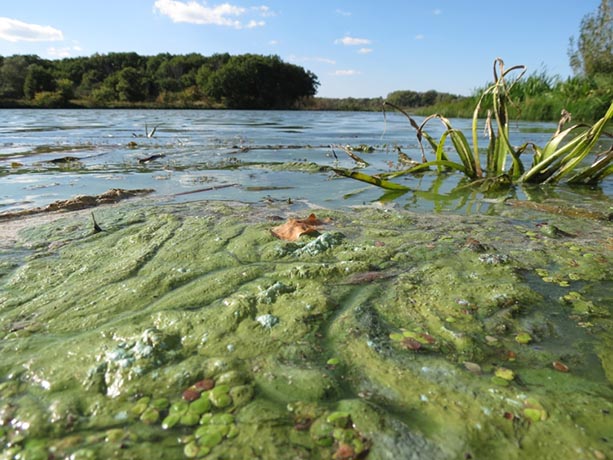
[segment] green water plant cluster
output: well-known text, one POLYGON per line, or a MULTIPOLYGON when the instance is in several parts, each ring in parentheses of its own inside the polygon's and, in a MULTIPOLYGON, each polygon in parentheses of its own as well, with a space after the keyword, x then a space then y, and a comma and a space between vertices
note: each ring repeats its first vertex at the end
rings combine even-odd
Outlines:
POLYGON ((512 89, 525 74, 526 68, 521 64, 506 69, 502 58, 494 61, 494 83, 483 91, 473 111, 471 132, 472 146, 464 132, 454 127, 449 119, 439 114, 430 115, 420 123, 400 107, 387 100, 383 105, 398 111, 404 115, 415 130, 421 151, 421 162, 402 170, 374 175, 343 169, 334 169, 338 174, 392 190, 409 190, 404 186, 389 180, 409 174, 419 173, 434 168, 440 173, 451 170, 459 171, 474 183, 485 188, 502 184, 508 186, 518 183, 554 184, 564 182, 571 184, 596 184, 613 172, 613 147, 597 155, 588 167, 583 166, 585 158, 596 148, 599 139, 605 134, 605 126, 613 117, 613 102, 602 118, 592 125, 575 124, 569 127, 564 127, 571 121, 571 114, 563 111, 556 131, 545 145, 540 146, 530 141, 516 147, 511 143, 509 109, 514 103, 512 99, 512 89), (482 109, 484 105, 492 106, 487 110, 484 127, 488 138, 488 147, 482 148, 479 143, 479 123, 483 116, 482 109), (438 140, 428 132, 428 127, 435 119, 442 123, 444 131, 438 140), (528 167, 520 157, 527 154, 531 149, 533 153, 532 162, 528 167), (424 142, 433 150, 434 159, 427 158, 424 142), (451 158, 448 152, 449 140, 458 158, 451 158))
POLYGON ((180 397, 175 400, 145 396, 138 399, 130 409, 130 415, 148 425, 159 426, 164 430, 175 430, 186 458, 201 458, 206 456, 217 446, 226 440, 236 438, 239 433, 234 413, 253 399, 254 391, 253 385, 245 382, 243 376, 235 370, 230 370, 213 378, 209 377, 198 380, 183 391, 180 397))

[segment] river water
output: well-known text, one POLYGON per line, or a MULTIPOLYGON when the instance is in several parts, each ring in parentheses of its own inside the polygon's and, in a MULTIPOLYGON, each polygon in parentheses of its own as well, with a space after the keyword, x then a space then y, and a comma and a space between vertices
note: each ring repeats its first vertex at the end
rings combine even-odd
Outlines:
MULTIPOLYGON (((276 111, 147 110, 0 110, 0 213, 41 206, 77 195, 95 195, 112 188, 146 188, 155 190, 153 196, 169 201, 202 200, 237 200, 248 202, 267 200, 289 200, 333 208, 376 202, 386 195, 382 189, 336 175, 329 171, 318 171, 315 165, 353 168, 357 164, 337 146, 366 146, 375 148, 371 153, 355 152, 371 164, 363 171, 371 174, 405 168, 398 163, 397 146, 414 160, 420 160, 421 155, 415 134, 405 117, 396 113, 276 111)), ((443 178, 433 172, 416 177, 401 177, 394 180, 415 190, 393 199, 395 205, 418 211, 457 212, 487 212, 491 202, 505 197, 539 199, 544 196, 573 201, 598 200, 612 197, 613 185, 610 179, 595 190, 581 190, 559 187, 553 190, 514 188, 503 196, 485 197, 476 191, 456 192, 455 188, 463 183, 461 174, 451 174, 443 178)), ((529 140, 543 146, 555 129, 555 124, 517 122, 512 125, 511 142, 518 146, 529 140)), ((469 134, 471 120, 451 119, 453 126, 469 134)), ((442 125, 432 122, 429 126, 431 135, 437 139, 443 132, 442 125)), ((433 159, 433 152, 426 151, 427 159, 433 159)), ((482 136, 481 144, 484 148, 488 141, 482 136)))

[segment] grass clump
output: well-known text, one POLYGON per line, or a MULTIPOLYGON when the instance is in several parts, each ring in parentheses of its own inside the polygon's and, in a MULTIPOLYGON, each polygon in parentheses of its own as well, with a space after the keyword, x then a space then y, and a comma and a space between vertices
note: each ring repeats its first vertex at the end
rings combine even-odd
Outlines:
POLYGON ((402 170, 369 177, 361 173, 359 175, 344 171, 342 175, 387 188, 392 183, 389 179, 434 168, 439 172, 452 169, 461 172, 474 183, 481 184, 489 182, 500 184, 501 180, 510 185, 516 183, 545 183, 596 184, 613 172, 613 147, 599 154, 591 165, 582 168, 585 158, 592 152, 600 138, 605 134, 605 126, 613 117, 613 102, 609 107, 604 116, 591 126, 578 124, 565 128, 572 118, 564 109, 556 131, 545 145, 539 146, 532 142, 528 142, 518 147, 512 145, 509 134, 509 108, 513 106, 514 87, 519 84, 526 71, 525 65, 518 65, 506 69, 502 60, 498 57, 494 62, 494 83, 485 89, 477 101, 472 117, 471 144, 464 132, 453 127, 449 119, 439 114, 429 115, 420 124, 400 107, 390 102, 383 104, 401 112, 415 129, 422 156, 422 162, 402 170), (479 144, 478 125, 484 106, 490 107, 485 115, 485 131, 489 140, 487 147, 481 149, 479 144), (427 128, 436 119, 444 125, 444 132, 437 140, 427 132, 427 128), (521 156, 530 150, 534 152, 532 161, 529 166, 522 161, 521 156), (453 159, 445 152, 448 139, 458 157, 453 159), (434 156, 432 160, 427 159, 424 141, 432 149, 434 156), (486 161, 482 165, 482 155, 486 161))

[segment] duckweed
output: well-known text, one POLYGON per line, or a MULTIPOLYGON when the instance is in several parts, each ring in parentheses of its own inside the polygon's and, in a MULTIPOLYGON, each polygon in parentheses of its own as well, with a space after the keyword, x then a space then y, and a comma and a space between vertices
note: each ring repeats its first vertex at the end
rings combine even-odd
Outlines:
POLYGON ((326 418, 326 422, 336 427, 343 428, 347 426, 350 420, 350 414, 346 412, 333 412, 326 418))
POLYGON ((207 412, 211 409, 211 404, 207 394, 202 394, 199 398, 192 402, 189 407, 189 411, 193 412, 196 414, 201 415, 207 412))
POLYGON ((162 424, 162 428, 167 430, 171 428, 172 428, 179 423, 181 419, 181 415, 177 413, 170 413, 168 416, 163 419, 162 424))
POLYGON ((526 332, 519 332, 515 337, 515 341, 521 344, 527 344, 531 342, 532 338, 530 334, 526 332))
POLYGON ((158 409, 151 407, 149 407, 141 414, 140 419, 143 422, 150 425, 157 423, 160 418, 160 413, 158 409))

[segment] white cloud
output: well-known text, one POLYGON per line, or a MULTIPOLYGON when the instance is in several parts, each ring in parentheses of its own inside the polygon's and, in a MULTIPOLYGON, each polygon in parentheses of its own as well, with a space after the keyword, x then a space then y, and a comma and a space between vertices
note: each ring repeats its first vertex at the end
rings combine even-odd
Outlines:
POLYGON ((359 75, 362 73, 356 70, 337 70, 332 74, 335 76, 352 76, 359 75))
POLYGON ((250 20, 246 26, 244 27, 249 28, 261 27, 265 25, 265 21, 262 21, 250 20))
POLYGON ((442 10, 438 8, 434 10, 433 9, 433 14, 436 15, 440 15, 442 14, 442 10))
POLYGON ((26 23, 18 20, 4 17, 0 17, 0 39, 12 42, 26 41, 31 42, 60 41, 64 39, 62 31, 52 27, 26 23))
POLYGON ((269 45, 275 46, 279 44, 280 42, 277 40, 270 40, 269 43, 269 45))
POLYGON ((71 48, 67 47, 55 48, 56 47, 51 47, 47 49, 47 54, 52 58, 63 58, 70 57, 71 55, 71 48))
POLYGON ((269 17, 276 16, 276 13, 270 10, 271 9, 267 6, 264 5, 260 6, 252 7, 252 10, 259 11, 260 15, 263 17, 269 17))
MULTIPOLYGON (((187 1, 187 2, 175 0, 156 0, 154 4, 154 10, 170 18, 173 22, 177 23, 181 22, 194 24, 213 25, 232 27, 238 29, 260 27, 264 26, 265 22, 252 19, 245 23, 238 19, 247 13, 247 9, 227 3, 223 3, 215 6, 209 6, 205 3, 200 3, 194 0, 187 1)), ((269 16, 273 15, 267 6, 262 6, 258 7, 253 7, 252 10, 258 12, 262 16, 269 16)))
POLYGON ((368 48, 364 47, 365 48, 360 48, 358 51, 358 53, 363 54, 368 54, 372 52, 373 50, 372 48, 368 48))
POLYGON ((367 45, 371 43, 371 40, 363 38, 358 38, 347 36, 343 37, 343 38, 335 40, 334 44, 342 44, 348 46, 367 45))
POLYGON ((343 16, 350 16, 353 14, 350 12, 339 9, 338 10, 337 8, 336 13, 343 16))
POLYGON ((419 34, 415 36, 415 40, 422 40, 426 37, 422 34, 419 34))
POLYGON ((61 47, 58 48, 54 47, 49 47, 47 50, 47 55, 52 58, 63 58, 70 57, 79 52, 83 50, 82 49, 78 42, 72 42, 75 43, 71 46, 61 47))
POLYGON ((303 59, 306 61, 310 61, 319 62, 327 64, 333 65, 337 64, 335 60, 323 57, 312 57, 311 58, 307 58, 303 59))
POLYGON ((292 54, 289 58, 290 61, 301 63, 299 62, 318 62, 333 65, 337 64, 336 63, 336 61, 328 58, 315 56, 316 57, 300 57, 293 55, 292 54))

